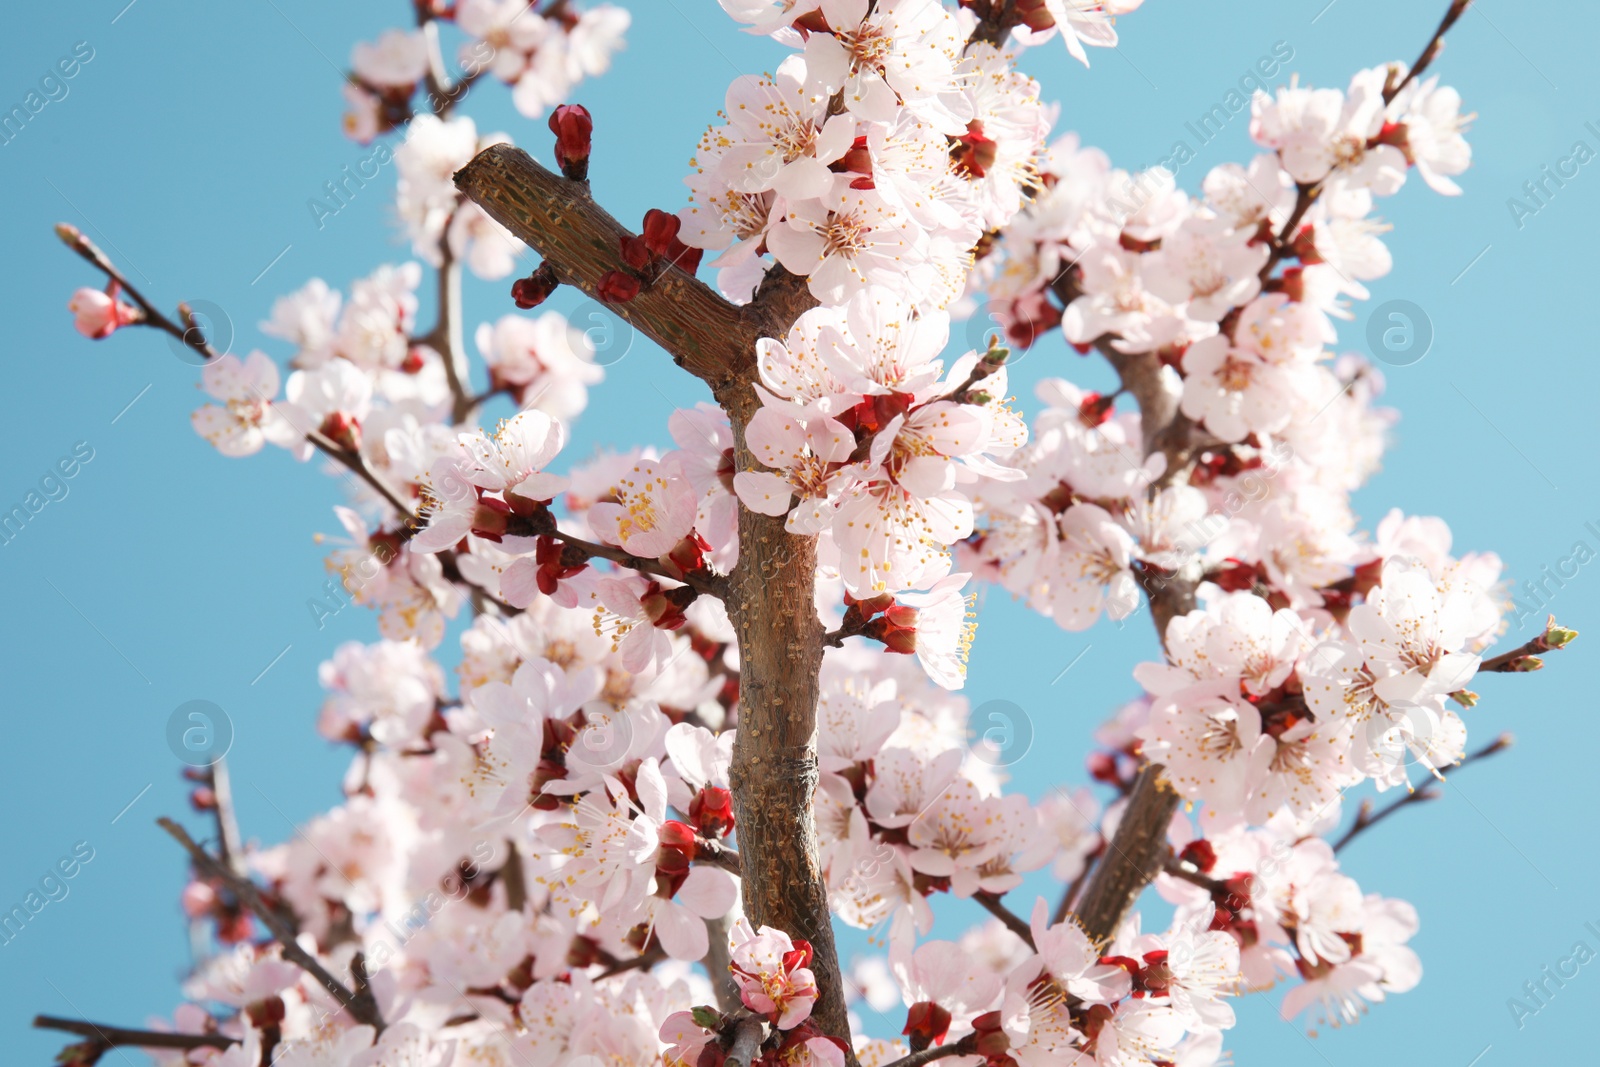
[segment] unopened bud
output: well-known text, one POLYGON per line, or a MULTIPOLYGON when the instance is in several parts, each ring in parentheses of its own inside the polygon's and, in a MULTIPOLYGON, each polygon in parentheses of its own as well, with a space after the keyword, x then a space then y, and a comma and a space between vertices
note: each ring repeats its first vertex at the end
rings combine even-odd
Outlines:
POLYGON ((555 154, 564 176, 570 180, 583 181, 587 179, 588 165, 592 143, 593 120, 588 110, 580 105, 564 105, 555 109, 549 120, 549 128, 556 136, 555 154))
POLYGON ((526 310, 539 306, 549 297, 558 286, 559 282, 553 269, 549 263, 545 261, 527 277, 519 279, 514 282, 511 289, 511 295, 518 308, 526 310))
POLYGON ((1551 649, 1561 649, 1569 644, 1579 636, 1578 631, 1558 625, 1555 621, 1554 616, 1550 616, 1543 639, 1546 646, 1551 649))
POLYGON ((696 1024, 707 1030, 715 1031, 720 1030, 724 1018, 720 1012, 709 1006, 701 1005, 692 1008, 691 1014, 696 1024))
POLYGON ((626 303, 632 301, 639 294, 641 287, 640 280, 619 270, 608 271, 601 279, 597 287, 597 297, 608 303, 626 303))

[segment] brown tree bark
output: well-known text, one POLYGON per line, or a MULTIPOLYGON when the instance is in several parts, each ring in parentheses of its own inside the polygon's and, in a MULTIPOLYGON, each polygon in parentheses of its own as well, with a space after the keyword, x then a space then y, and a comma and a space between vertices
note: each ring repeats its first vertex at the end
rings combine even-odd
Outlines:
MULTIPOLYGON (((738 635, 741 665, 738 730, 731 773, 746 915, 753 925, 770 925, 811 943, 819 997, 812 1016, 825 1032, 849 1042, 849 1028, 813 820, 812 801, 818 778, 816 705, 824 633, 814 607, 816 539, 786 534, 783 518, 757 515, 740 507, 740 562, 727 583, 727 608, 738 635)), ((738 470, 759 468, 744 442, 744 428, 757 406, 755 344, 762 337, 782 338, 795 319, 815 303, 803 280, 774 268, 750 305, 736 306, 676 266, 667 268, 632 301, 607 306, 666 350, 675 362, 708 383, 733 422, 738 470)), ((596 298, 599 280, 610 270, 625 270, 619 243, 632 234, 592 199, 587 185, 554 174, 511 145, 497 145, 485 150, 455 176, 457 187, 549 263, 560 280, 596 298)))

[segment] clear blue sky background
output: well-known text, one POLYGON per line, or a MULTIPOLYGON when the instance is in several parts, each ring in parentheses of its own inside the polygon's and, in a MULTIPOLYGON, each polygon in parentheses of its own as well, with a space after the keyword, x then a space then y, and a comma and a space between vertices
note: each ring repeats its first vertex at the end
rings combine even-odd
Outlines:
MULTIPOLYGON (((175 706, 198 697, 224 706, 238 731, 231 758, 245 835, 271 843, 335 800, 344 758, 315 736, 316 667, 340 642, 377 636, 371 615, 345 611, 318 631, 305 604, 324 580, 313 530, 332 531, 341 487, 275 450, 249 461, 224 460, 190 430, 198 374, 153 333, 130 331, 98 345, 73 334, 65 305, 73 288, 100 280, 51 236, 57 219, 83 226, 163 303, 207 299, 227 311, 247 351, 274 297, 317 275, 337 287, 404 252, 391 225, 391 172, 318 230, 306 202, 367 151, 341 137, 339 79, 352 42, 406 21, 409 4, 261 0, 232 4, 97 0, 85 4, 9 4, 0 38, 0 109, 19 102, 76 42, 89 41, 95 56, 0 155, 6 368, 0 399, 0 510, 10 508, 79 440, 95 457, 0 555, 4 591, 4 753, 0 781, 0 911, 10 906, 80 840, 95 857, 0 955, 0 1037, 8 1062, 47 1062, 61 1041, 25 1029, 35 1010, 133 1024, 174 1006, 188 953, 176 901, 185 865, 153 820, 186 808, 164 727, 175 706)), ((1436 332, 1426 359, 1391 371, 1389 400, 1404 412, 1385 470, 1357 499, 1369 524, 1394 504, 1450 520, 1460 549, 1496 549, 1519 581, 1568 555, 1578 539, 1600 549, 1597 456, 1593 246, 1600 218, 1600 163, 1591 163, 1519 230, 1505 202, 1582 140, 1600 149, 1600 78, 1592 61, 1600 10, 1579 0, 1526 5, 1484 0, 1459 23, 1439 68, 1479 115, 1465 197, 1440 199, 1416 181, 1385 206, 1397 268, 1373 292, 1420 305, 1436 332)), ((1519 1064, 1593 1049, 1600 963, 1590 964, 1519 1032, 1505 1002, 1581 939, 1599 950, 1600 864, 1594 829, 1594 632, 1540 677, 1489 679, 1468 725, 1478 740, 1514 729, 1518 748, 1452 779, 1445 800, 1409 812, 1349 849, 1347 866, 1366 888, 1417 903, 1425 982, 1351 1030, 1305 1039, 1261 999, 1245 1000, 1231 1043, 1241 1064, 1519 1064)), ((1129 168, 1157 161, 1277 41, 1289 42, 1304 80, 1342 87, 1356 67, 1414 56, 1444 8, 1443 0, 1232 0, 1224 5, 1151 0, 1124 24, 1121 52, 1095 51, 1085 72, 1056 44, 1025 57, 1070 128, 1129 168)), ((710 0, 637 0, 628 52, 576 97, 596 114, 595 193, 624 221, 681 204, 684 165, 733 75, 775 66, 777 46, 741 35, 710 0)), ((1077 783, 1089 729, 1135 689, 1127 671, 1156 649, 1147 625, 1069 635, 991 596, 972 663, 969 696, 1017 703, 1035 724, 1034 750, 1015 767, 1017 786, 1037 797, 1064 773, 1077 783)), ((662 395, 689 405, 701 392, 642 339, 594 394, 572 452, 667 439, 662 395)), ((548 132, 516 115, 500 88, 477 91, 467 111, 547 156, 548 132)), ((1020 364, 1018 395, 1048 373, 1104 382, 1102 369, 1069 353, 1056 337, 1020 364)), ((1553 600, 1563 622, 1594 627, 1600 563, 1590 563, 1553 600)), ((1192 190, 1208 167, 1253 152, 1240 116, 1179 177, 1192 190)), ((510 310, 501 285, 468 288, 468 326, 510 310)), ((1364 348, 1365 321, 1344 327, 1343 347, 1364 348)))

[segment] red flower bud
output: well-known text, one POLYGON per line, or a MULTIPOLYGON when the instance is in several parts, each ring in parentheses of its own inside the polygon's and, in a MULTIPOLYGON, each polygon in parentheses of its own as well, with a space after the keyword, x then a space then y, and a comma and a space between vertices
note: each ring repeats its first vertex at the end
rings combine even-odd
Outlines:
POLYGON ((1121 778, 1118 772, 1116 758, 1113 754, 1105 752, 1093 752, 1086 758, 1086 767, 1090 775, 1094 780, 1111 784, 1121 784, 1121 778))
POLYGON ((1210 842, 1204 839, 1197 839, 1186 844, 1180 853, 1181 859, 1191 864, 1203 873, 1209 873, 1214 868, 1216 861, 1215 849, 1210 842))
POLYGON ((565 177, 577 181, 586 180, 592 141, 593 122, 590 113, 580 105, 564 105, 555 109, 549 120, 549 128, 556 136, 555 152, 557 161, 565 177))
POLYGON ((710 838, 721 838, 733 830, 735 825, 735 817, 732 806, 730 791, 722 787, 705 786, 692 798, 688 814, 703 836, 710 838))
POLYGON ((1038 32, 1050 29, 1057 25, 1054 17, 1047 8, 1045 0, 1017 0, 1015 7, 1016 17, 1031 30, 1038 32))
POLYGON ((341 412, 334 412, 327 416, 320 428, 322 434, 349 451, 358 452, 360 448, 361 432, 359 421, 352 416, 341 412))
POLYGON ((621 237, 620 246, 622 259, 627 265, 637 271, 643 271, 648 268, 652 260, 651 250, 645 238, 640 236, 621 237))
POLYGON ((884 614, 890 625, 897 629, 914 629, 917 625, 919 614, 917 609, 898 604, 893 604, 885 610, 884 614))
POLYGON ((932 1045, 942 1045, 948 1033, 953 1018, 948 1010, 931 1001, 921 1001, 910 1006, 902 1034, 910 1037, 910 1044, 913 1052, 920 1051, 932 1045))
POLYGON ((976 1016, 972 1022, 975 1040, 974 1051, 984 1056, 992 1063, 1005 1056, 1010 1046, 1009 1036, 1004 1032, 1000 1011, 989 1011, 976 1016))
POLYGON ((527 277, 514 282, 511 289, 511 294, 517 307, 526 310, 542 304, 551 294, 559 284, 554 271, 549 263, 543 263, 527 277))
POLYGON ((640 291, 641 285, 639 279, 620 271, 613 270, 605 274, 599 282, 597 294, 601 300, 610 303, 625 303, 634 299, 640 291))
POLYGON ((1102 425, 1110 419, 1113 412, 1115 400, 1111 397, 1106 397, 1096 392, 1087 392, 1079 406, 1080 421, 1087 427, 1096 427, 1102 425))

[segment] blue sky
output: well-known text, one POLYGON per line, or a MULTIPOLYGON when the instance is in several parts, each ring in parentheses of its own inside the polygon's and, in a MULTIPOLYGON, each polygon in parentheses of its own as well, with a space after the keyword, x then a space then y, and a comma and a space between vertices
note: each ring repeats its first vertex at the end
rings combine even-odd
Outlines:
MULTIPOLYGON (((245 836, 273 843, 335 800, 343 757, 315 736, 316 667, 341 641, 376 637, 372 617, 347 610, 318 629, 305 605, 325 580, 313 531, 332 531, 341 487, 276 450, 247 461, 224 460, 189 429, 197 374, 154 332, 130 331, 98 345, 75 335, 64 307, 74 287, 99 281, 50 234, 58 219, 80 225, 161 303, 208 300, 239 332, 234 349, 289 354, 255 330, 276 296, 317 275, 336 287, 404 254, 391 217, 392 173, 384 173, 320 228, 307 202, 371 153, 339 134, 339 78, 352 43, 407 20, 409 5, 270 0, 240 4, 99 0, 69 5, 10 5, 0 37, 0 111, 19 103, 76 48, 92 57, 0 152, 0 243, 9 258, 0 299, 10 345, 0 407, 0 511, 18 502, 76 448, 92 457, 0 553, 6 611, 0 909, 9 908, 82 841, 94 856, 0 954, 0 1037, 15 1061, 44 1062, 61 1041, 25 1030, 34 1011, 134 1024, 172 1009, 188 955, 176 901, 185 865, 153 819, 185 812, 185 792, 165 737, 174 708, 200 698, 223 707, 235 732, 231 761, 245 836)), ((1399 299, 1421 308, 1433 334, 1425 359, 1389 369, 1389 401, 1404 414, 1383 472, 1356 499, 1369 525, 1392 506, 1449 519, 1459 548, 1496 550, 1519 582, 1556 569, 1580 541, 1600 551, 1593 271, 1584 269, 1600 220, 1600 163, 1588 163, 1537 206, 1522 191, 1584 143, 1600 151, 1600 74, 1591 61, 1600 8, 1574 0, 1530 6, 1487 0, 1467 12, 1438 67, 1478 115, 1464 197, 1438 198, 1417 181, 1384 206, 1396 265, 1365 310, 1399 299)), ((1518 1029, 1505 1002, 1583 941, 1600 950, 1600 860, 1593 831, 1595 631, 1538 676, 1489 678, 1467 724, 1478 741, 1512 729, 1517 748, 1451 779, 1444 800, 1406 812, 1347 850, 1347 868, 1368 889, 1417 903, 1425 981, 1352 1029, 1306 1039, 1261 998, 1245 999, 1230 1044, 1241 1064, 1522 1063, 1591 1048, 1600 964, 1586 966, 1518 1029)), ((1086 72, 1054 44, 1025 57, 1069 128, 1131 169, 1166 158, 1180 137, 1198 151, 1178 177, 1191 190, 1208 167, 1252 154, 1242 116, 1203 146, 1188 128, 1274 48, 1290 47, 1303 81, 1342 87, 1357 67, 1414 56, 1446 5, 1440 0, 1235 0, 1221 5, 1149 0, 1086 72)), ((734 75, 774 67, 782 51, 739 34, 711 0, 623 0, 635 16, 627 53, 575 96, 596 114, 595 194, 623 221, 682 204, 685 163, 734 75)), ((1128 669, 1157 647, 1146 625, 1065 634, 994 595, 987 599, 971 667, 970 698, 1014 702, 1031 720, 1034 749, 1013 768, 1017 787, 1037 797, 1064 774, 1076 785, 1090 729, 1136 690, 1128 669)), ((612 368, 577 427, 572 452, 666 440, 667 407, 701 400, 702 390, 641 337, 612 368)), ((1048 374, 1104 384, 1108 374, 1052 338, 1018 364, 1018 396, 1048 374)), ((1595 622, 1600 564, 1590 563, 1552 589, 1551 610, 1581 631, 1595 622)), ((549 133, 516 115, 497 86, 475 91, 466 111, 546 155, 549 133)), ((468 284, 468 326, 510 310, 500 285, 468 284)), ((1365 350, 1368 322, 1343 326, 1342 348, 1365 350)))

